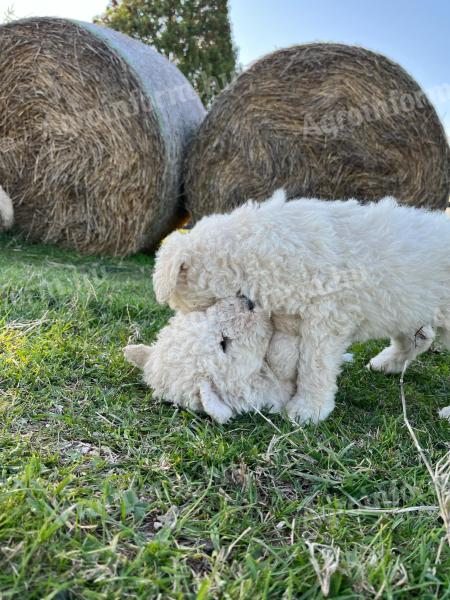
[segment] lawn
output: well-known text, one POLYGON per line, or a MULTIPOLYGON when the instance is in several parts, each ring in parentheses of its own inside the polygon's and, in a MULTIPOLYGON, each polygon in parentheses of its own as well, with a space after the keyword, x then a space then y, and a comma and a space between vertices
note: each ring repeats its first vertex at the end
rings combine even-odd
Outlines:
MULTIPOLYGON (((156 304, 151 287, 152 257, 139 256, 124 260, 80 257, 73 253, 25 243, 5 234, 0 243, 0 598, 40 598, 282 599, 321 598, 329 582, 329 598, 450 598, 450 550, 442 541, 445 535, 433 485, 404 424, 398 378, 369 373, 363 366, 382 344, 376 343, 354 347, 355 362, 344 366, 336 411, 321 425, 295 429, 280 416, 247 415, 224 426, 152 399, 151 391, 141 384, 139 372, 123 361, 121 349, 129 340, 151 342, 171 313, 156 304)), ((437 417, 438 409, 450 403, 450 355, 431 351, 406 373, 405 388, 409 418, 430 462, 434 464, 450 450, 450 423, 437 417)))

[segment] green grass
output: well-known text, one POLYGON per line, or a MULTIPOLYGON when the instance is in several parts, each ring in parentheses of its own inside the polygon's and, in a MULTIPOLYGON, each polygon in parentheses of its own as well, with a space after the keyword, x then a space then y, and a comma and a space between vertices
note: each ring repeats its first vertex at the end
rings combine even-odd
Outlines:
MULTIPOLYGON (((88 258, 42 246, 27 245, 10 236, 2 236, 0 248, 0 598, 171 598, 292 599, 323 597, 311 562, 310 543, 339 548, 339 566, 331 578, 330 598, 450 598, 450 551, 443 545, 438 563, 436 557, 444 532, 438 513, 429 511, 395 514, 367 514, 363 509, 437 505, 434 490, 402 421, 398 378, 369 373, 362 367, 382 344, 356 346, 354 363, 344 366, 336 410, 324 424, 297 430, 277 415, 269 422, 257 415, 241 416, 225 427, 151 399, 151 391, 140 384, 140 374, 123 361, 121 349, 129 339, 151 341, 170 314, 155 303, 151 285, 152 258, 140 256, 124 260, 88 258)), ((410 419, 431 462, 436 463, 449 449, 450 425, 437 417, 437 408, 450 404, 450 355, 429 353, 407 371, 405 388, 410 419)))

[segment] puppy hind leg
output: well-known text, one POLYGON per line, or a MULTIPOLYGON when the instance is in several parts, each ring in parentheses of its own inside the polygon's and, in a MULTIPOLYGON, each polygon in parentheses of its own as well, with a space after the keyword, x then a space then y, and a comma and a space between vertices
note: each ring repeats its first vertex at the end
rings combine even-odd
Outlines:
MULTIPOLYGON (((445 346, 447 350, 450 350, 450 316, 445 315, 447 316, 442 319, 442 323, 438 329, 438 333, 440 342, 445 346)), ((450 405, 441 409, 438 414, 441 419, 447 419, 450 423, 450 405)))
POLYGON ((439 328, 438 331, 439 339, 446 348, 448 350, 450 350, 450 329, 444 328, 439 328))
POLYGON ((450 350, 450 312, 447 307, 440 312, 437 319, 438 327, 438 332, 439 340, 446 348, 446 349, 450 350))
POLYGON ((411 361, 421 354, 429 349, 435 337, 435 332, 431 326, 423 326, 411 335, 400 335, 391 339, 391 345, 383 350, 377 355, 371 359, 367 366, 369 370, 381 372, 388 374, 397 374, 402 372, 406 361, 411 361))

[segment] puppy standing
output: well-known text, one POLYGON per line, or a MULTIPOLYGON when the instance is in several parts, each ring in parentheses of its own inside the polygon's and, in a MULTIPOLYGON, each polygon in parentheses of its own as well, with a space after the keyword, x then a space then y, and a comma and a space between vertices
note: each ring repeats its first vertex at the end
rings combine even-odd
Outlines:
POLYGON ((429 348, 434 336, 433 326, 440 329, 445 343, 450 347, 450 221, 445 215, 398 206, 393 199, 385 199, 376 204, 362 205, 355 201, 335 202, 303 199, 286 202, 284 191, 277 191, 270 200, 262 204, 248 203, 227 215, 212 215, 201 220, 187 235, 173 234, 159 252, 154 273, 156 299, 184 312, 207 307, 218 299, 242 293, 278 319, 286 315, 298 317, 287 321, 300 337, 297 391, 287 406, 289 416, 301 422, 317 422, 327 417, 333 409, 337 378, 343 353, 352 342, 389 336, 392 344, 371 361, 371 369, 394 373, 402 370, 404 364, 429 348))

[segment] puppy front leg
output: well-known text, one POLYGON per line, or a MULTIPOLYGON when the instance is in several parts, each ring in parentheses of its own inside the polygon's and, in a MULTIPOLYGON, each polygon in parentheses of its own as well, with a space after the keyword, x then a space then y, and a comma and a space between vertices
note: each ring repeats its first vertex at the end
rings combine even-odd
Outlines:
POLYGON ((212 419, 221 424, 225 424, 233 416, 233 412, 213 390, 210 384, 206 381, 202 381, 199 386, 200 398, 201 404, 205 413, 209 415, 212 419))
POLYGON ((302 324, 300 343, 300 353, 298 367, 297 393, 288 403, 286 407, 289 418, 295 422, 304 423, 317 423, 325 419, 333 411, 335 404, 334 398, 337 388, 337 379, 342 361, 342 356, 349 344, 350 335, 341 333, 337 335, 327 324, 326 319, 320 323, 316 320, 309 321, 305 319, 302 324))

